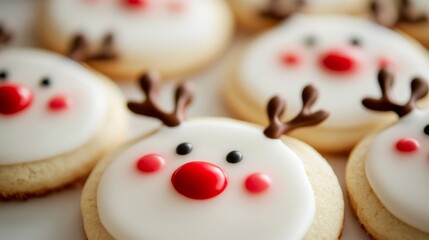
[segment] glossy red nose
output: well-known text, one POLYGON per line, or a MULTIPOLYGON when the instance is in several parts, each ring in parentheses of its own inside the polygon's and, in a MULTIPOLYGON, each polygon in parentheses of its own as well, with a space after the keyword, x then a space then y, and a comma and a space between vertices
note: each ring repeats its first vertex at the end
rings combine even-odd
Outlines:
POLYGON ((218 195, 223 192, 227 185, 227 178, 224 172, 220 168, 213 164, 205 162, 190 162, 183 165, 176 170, 173 174, 171 180, 172 183, 177 192, 189 198, 197 200, 203 200, 212 198, 218 195))
POLYGON ((322 55, 320 59, 320 63, 322 67, 331 72, 338 73, 349 73, 353 71, 356 67, 357 63, 355 59, 349 54, 345 53, 346 52, 335 50, 337 51, 330 51, 322 55))
POLYGON ((26 109, 31 105, 33 97, 31 91, 27 88, 23 86, 12 84, 7 84, 0 86, 0 114, 10 115, 15 114, 26 109))
POLYGON ((147 7, 148 3, 148 0, 123 0, 123 4, 126 6, 133 8, 143 8, 147 7))

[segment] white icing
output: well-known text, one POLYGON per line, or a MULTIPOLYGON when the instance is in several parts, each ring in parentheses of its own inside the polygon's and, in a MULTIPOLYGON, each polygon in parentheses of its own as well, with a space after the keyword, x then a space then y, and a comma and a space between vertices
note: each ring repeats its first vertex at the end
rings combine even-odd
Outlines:
POLYGON ((107 99, 96 75, 74 62, 64 57, 41 50, 23 49, 5 49, 0 52, 0 70, 7 70, 9 76, 5 82, 0 82, 0 86, 8 83, 21 85, 29 88, 33 95, 33 102, 27 109, 12 115, 0 115, 0 165, 14 164, 35 161, 51 157, 71 151, 84 144, 91 139, 99 128, 105 118, 107 109, 107 99), (67 96, 73 101, 73 106, 63 112, 51 112, 47 106, 50 99, 58 94, 67 96), (40 81, 45 77, 50 77, 52 84, 46 88, 40 87, 40 81))
POLYGON ((102 224, 115 239, 150 239, 167 240, 174 239, 181 240, 196 239, 217 240, 221 239, 228 240, 244 239, 249 240, 272 239, 303 239, 311 224, 315 213, 315 201, 313 192, 301 161, 282 141, 265 138, 261 130, 232 120, 214 119, 190 120, 177 127, 171 128, 164 127, 155 134, 133 145, 118 156, 102 175, 98 189, 97 203, 98 211, 102 224), (214 198, 207 200, 191 200, 177 193, 170 182, 172 173, 183 164, 192 161, 204 161, 212 163, 223 169, 228 178, 228 184, 224 192, 214 198), (165 167, 160 172, 148 174, 138 172, 135 166, 138 158, 151 153, 160 154, 166 161, 165 167), (268 191, 257 195, 249 194, 244 187, 245 178, 255 172, 267 174, 271 179, 272 184, 268 191), (180 156, 175 153, 176 147, 185 141, 193 144, 193 150, 189 155, 180 156), (238 149, 244 156, 242 161, 236 164, 226 162, 227 153, 238 149))
POLYGON ((397 123, 383 131, 374 138, 366 157, 366 174, 372 189, 385 207, 394 215, 402 221, 422 231, 429 233, 429 205, 427 200, 429 199, 429 136, 424 134, 424 127, 429 124, 429 111, 414 110, 413 112, 399 120, 397 123), (397 141, 408 136, 418 141, 420 145, 420 150, 410 153, 402 153, 396 150, 395 145, 397 141))
POLYGON ((115 47, 120 54, 120 58, 135 59, 141 56, 154 57, 153 61, 164 61, 170 57, 170 53, 180 52, 185 55, 194 49, 200 49, 207 45, 224 34, 225 29, 219 27, 224 20, 224 9, 219 7, 218 0, 148 0, 148 9, 133 9, 125 6, 122 1, 114 0, 88 1, 82 0, 50 0, 45 13, 55 27, 56 31, 60 31, 59 41, 68 44, 77 33, 82 33, 89 41, 93 47, 98 45, 107 33, 113 32, 115 39, 115 47), (178 2, 184 4, 184 10, 180 12, 170 12, 166 6, 170 2, 178 2))
POLYGON ((394 98, 404 102, 409 96, 409 91, 402 91, 409 88, 409 81, 417 75, 429 80, 429 64, 427 54, 399 34, 372 23, 366 20, 343 16, 312 16, 300 15, 293 18, 255 40, 249 47, 243 57, 238 69, 239 85, 247 95, 255 101, 260 109, 264 109, 268 99, 277 94, 288 98, 288 112, 290 116, 297 114, 301 106, 300 94, 305 85, 312 83, 320 90, 320 96, 314 107, 330 110, 330 117, 323 124, 330 127, 352 127, 371 122, 377 119, 377 114, 371 113, 362 106, 361 101, 364 97, 378 95, 379 91, 376 79, 380 58, 388 58, 392 60, 395 66, 393 70, 396 80, 393 92, 394 98), (349 49, 360 62, 359 68, 353 74, 337 74, 328 72, 319 64, 320 55, 334 49, 349 49), (281 53, 286 51, 298 53, 302 62, 297 66, 283 66, 279 60, 281 53), (313 46, 305 46, 304 39, 309 36, 314 36, 317 43, 313 46), (361 40, 361 47, 351 46, 350 41, 354 36, 361 40))

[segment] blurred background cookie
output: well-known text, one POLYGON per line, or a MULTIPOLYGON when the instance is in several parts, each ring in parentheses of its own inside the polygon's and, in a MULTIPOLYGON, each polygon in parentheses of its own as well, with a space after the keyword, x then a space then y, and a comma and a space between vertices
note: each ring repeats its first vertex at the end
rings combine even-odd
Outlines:
POLYGON ((319 14, 336 14, 363 15, 368 12, 369 0, 351 0, 347 1, 335 0, 228 0, 233 8, 237 21, 242 27, 248 30, 262 30, 279 23, 280 21, 285 20, 293 14, 300 12, 319 14))
POLYGON ((117 87, 103 76, 92 71, 67 58, 46 51, 26 48, 1 49, 0 57, 0 199, 23 199, 37 195, 43 195, 47 193, 74 183, 86 177, 100 157, 108 150, 118 145, 125 130, 126 116, 121 95, 117 87))
POLYGON ((39 32, 41 43, 46 47, 55 51, 68 55, 77 60, 87 61, 92 67, 112 77, 123 79, 134 79, 143 72, 149 69, 158 69, 164 77, 176 77, 196 71, 207 65, 220 55, 227 46, 233 33, 233 17, 229 8, 223 0, 130 0, 107 0, 103 1, 85 0, 80 1, 70 0, 44 0, 42 4, 40 13, 39 32))
POLYGON ((429 2, 425 0, 372 0, 371 6, 372 18, 380 24, 395 28, 408 34, 419 41, 428 48, 429 46, 429 2))
MULTIPOLYGON (((320 100, 315 104, 330 111, 330 117, 319 126, 297 130, 291 134, 301 139, 323 152, 342 152, 350 150, 359 140, 374 129, 387 124, 395 117, 389 114, 380 116, 369 111, 360 104, 361 99, 369 94, 378 94, 378 87, 376 81, 379 68, 390 68, 398 79, 393 91, 394 96, 401 100, 407 99, 410 94, 402 89, 408 88, 410 79, 419 76, 429 80, 429 60, 426 50, 412 39, 364 19, 344 16, 326 16, 301 15, 293 17, 283 24, 261 35, 244 47, 233 62, 230 75, 225 82, 224 91, 226 104, 237 117, 251 122, 266 123, 267 120, 264 115, 264 106, 272 95, 278 94, 290 98, 286 119, 297 113, 301 107, 299 100, 300 89, 311 82, 320 90, 320 100)), ((427 103, 428 99, 423 100, 427 103)))

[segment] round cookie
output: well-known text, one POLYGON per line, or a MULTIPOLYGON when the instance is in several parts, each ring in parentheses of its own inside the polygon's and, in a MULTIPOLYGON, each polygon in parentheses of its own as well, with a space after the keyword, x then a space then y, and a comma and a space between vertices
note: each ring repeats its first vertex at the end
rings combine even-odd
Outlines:
MULTIPOLYGON (((350 150, 358 141, 373 130, 392 121, 395 116, 387 114, 380 116, 369 111, 360 105, 360 101, 366 94, 376 94, 378 89, 375 79, 380 68, 390 68, 399 79, 394 89, 394 96, 403 101, 409 94, 401 89, 407 87, 411 77, 420 76, 429 80, 429 58, 422 47, 404 36, 364 19, 342 16, 318 16, 300 15, 292 18, 286 23, 258 37, 244 48, 237 58, 224 85, 224 92, 226 103, 237 117, 253 122, 265 124, 266 120, 263 114, 265 104, 271 96, 276 94, 291 96, 287 118, 299 111, 301 104, 297 99, 301 88, 307 84, 312 83, 320 90, 320 98, 317 105, 329 109, 331 116, 319 126, 294 131, 292 135, 301 139, 323 152, 342 152, 350 150)), ((424 102, 428 102, 427 97, 424 102)))
POLYGON ((429 2, 425 0, 409 0, 405 1, 395 0, 373 0, 372 17, 381 24, 395 28, 408 34, 419 41, 428 48, 429 46, 429 2))
POLYGON ((246 29, 251 30, 262 30, 272 26, 287 18, 292 14, 296 12, 301 12, 319 14, 339 14, 364 15, 368 11, 369 0, 353 0, 349 1, 333 0, 251 0, 229 0, 230 3, 236 15, 236 18, 239 24, 246 29))
POLYGON ((41 42, 45 47, 67 55, 77 60, 85 60, 93 67, 109 76, 124 79, 134 79, 142 72, 148 69, 158 69, 165 77, 175 77, 190 73, 203 67, 214 60, 229 44, 233 31, 233 16, 225 1, 213 0, 108 0, 44 0, 41 7, 39 30, 41 42))
POLYGON ((88 239, 209 239, 268 239, 338 239, 342 230, 344 205, 340 186, 330 166, 314 149, 295 139, 277 135, 300 126, 316 124, 326 118, 327 114, 322 111, 312 113, 309 109, 317 96, 313 88, 307 87, 302 96, 307 109, 298 116, 295 122, 281 123, 278 118, 278 112, 284 110, 284 102, 275 97, 268 106, 269 115, 273 120, 269 127, 264 131, 258 126, 230 119, 218 118, 203 118, 184 121, 184 108, 190 103, 191 94, 184 84, 177 89, 175 109, 171 114, 159 109, 154 101, 153 91, 156 87, 153 76, 147 75, 141 79, 140 84, 148 99, 142 103, 129 103, 129 108, 136 113, 160 119, 165 124, 158 129, 129 143, 100 162, 93 171, 84 187, 81 206, 85 229, 88 239))
POLYGON ((98 160, 104 155, 106 151, 118 145, 125 130, 126 116, 123 100, 118 88, 109 80, 69 59, 59 55, 40 50, 21 48, 11 48, 0 51, 0 199, 25 199, 32 196, 42 195, 74 183, 86 177, 98 160))
POLYGON ((418 79, 412 81, 411 90, 412 94, 409 101, 405 104, 397 104, 391 94, 393 82, 393 76, 388 73, 384 72, 380 80, 382 95, 381 99, 364 99, 363 104, 370 109, 380 111, 393 111, 400 117, 399 121, 379 132, 373 134, 359 143, 350 156, 346 172, 346 181, 351 205, 362 225, 374 239, 429 239, 429 207, 426 200, 429 196, 429 190, 427 186, 429 182, 429 169, 427 147, 429 143, 429 127, 428 123, 429 111, 414 108, 417 99, 421 98, 428 93, 427 83, 418 79))

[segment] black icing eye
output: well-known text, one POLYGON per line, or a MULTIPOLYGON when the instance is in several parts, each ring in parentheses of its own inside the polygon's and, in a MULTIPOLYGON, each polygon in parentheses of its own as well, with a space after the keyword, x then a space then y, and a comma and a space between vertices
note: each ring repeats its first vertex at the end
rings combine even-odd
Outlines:
POLYGON ((362 46, 362 43, 360 39, 356 37, 354 37, 350 39, 350 44, 354 46, 362 46))
POLYGON ((234 150, 236 151, 233 151, 229 152, 226 158, 227 162, 228 162, 233 164, 238 163, 243 159, 243 156, 241 152, 234 150))
POLYGON ((429 124, 425 126, 424 129, 424 133, 427 135, 429 135, 429 124))
POLYGON ((0 70, 0 81, 5 81, 8 77, 8 72, 6 70, 2 70, 1 72, 0 70))
POLYGON ((191 143, 182 143, 178 145, 176 149, 176 153, 179 155, 186 155, 190 153, 192 151, 193 147, 191 143))
POLYGON ((304 42, 305 46, 310 47, 314 46, 316 43, 316 38, 313 36, 307 36, 304 40, 304 42))
POLYGON ((51 86, 52 82, 50 79, 51 78, 46 77, 44 78, 40 81, 40 86, 45 88, 51 86))

